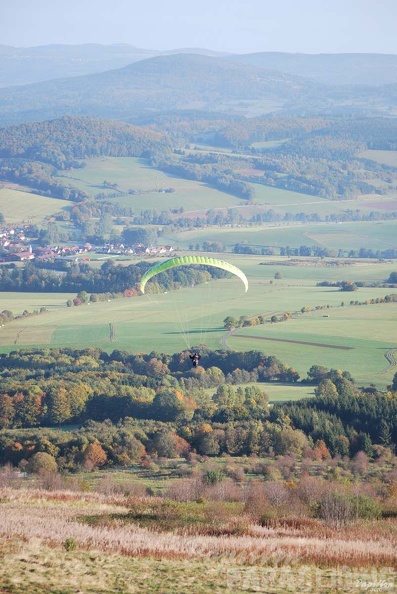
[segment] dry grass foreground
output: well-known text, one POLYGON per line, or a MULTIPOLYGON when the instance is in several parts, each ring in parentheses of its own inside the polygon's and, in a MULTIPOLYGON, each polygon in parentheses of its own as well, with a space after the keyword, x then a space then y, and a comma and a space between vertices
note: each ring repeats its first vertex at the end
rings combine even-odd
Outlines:
POLYGON ((230 534, 215 536, 196 534, 192 531, 162 532, 120 520, 89 525, 81 518, 85 516, 122 517, 132 505, 151 506, 155 498, 132 499, 90 493, 54 492, 0 489, 0 592, 16 594, 59 594, 164 593, 249 592, 283 593, 290 592, 327 593, 396 592, 397 535, 380 523, 336 531, 325 530, 323 535, 314 529, 283 526, 267 528, 247 523, 241 536, 230 534))

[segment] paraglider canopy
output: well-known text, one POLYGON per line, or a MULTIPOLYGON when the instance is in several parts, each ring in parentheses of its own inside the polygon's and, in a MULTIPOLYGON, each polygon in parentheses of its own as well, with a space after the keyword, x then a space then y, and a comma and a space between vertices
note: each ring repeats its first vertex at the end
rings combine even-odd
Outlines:
POLYGON ((178 266, 195 264, 211 266, 219 268, 229 272, 240 278, 243 283, 245 288, 246 293, 248 289, 248 281, 246 275, 237 267, 223 260, 202 256, 185 256, 183 257, 176 257, 155 265, 151 268, 142 276, 139 289, 143 293, 145 293, 145 288, 146 284, 151 278, 160 273, 178 266))

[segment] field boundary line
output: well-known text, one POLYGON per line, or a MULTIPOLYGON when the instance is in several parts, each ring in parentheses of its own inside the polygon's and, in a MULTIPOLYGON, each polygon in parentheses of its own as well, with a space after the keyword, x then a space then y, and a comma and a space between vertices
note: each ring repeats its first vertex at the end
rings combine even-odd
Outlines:
POLYGON ((241 334, 234 334, 235 337, 248 338, 254 340, 261 340, 279 342, 298 344, 310 346, 320 347, 327 348, 345 350, 354 350, 354 347, 345 346, 339 345, 325 344, 313 342, 295 340, 289 339, 285 339, 265 337, 252 336, 241 334))

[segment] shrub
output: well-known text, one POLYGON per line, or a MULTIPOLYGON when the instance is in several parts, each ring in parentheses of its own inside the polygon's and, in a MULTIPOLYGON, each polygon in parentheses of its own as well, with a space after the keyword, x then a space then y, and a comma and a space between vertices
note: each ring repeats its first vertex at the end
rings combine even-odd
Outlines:
POLYGON ((205 484, 212 485, 216 484, 224 480, 225 476, 223 470, 216 468, 212 468, 214 469, 207 469, 203 475, 203 481, 205 484))
POLYGON ((29 461, 27 469, 28 469, 28 472, 38 474, 55 473, 58 469, 56 460, 53 456, 45 452, 38 452, 33 455, 29 461))
POLYGON ((368 496, 360 494, 354 495, 336 489, 333 491, 328 491, 324 492, 317 509, 317 515, 321 518, 338 528, 347 523, 357 519, 373 519, 381 516, 381 508, 379 503, 374 499, 368 496))
POLYGON ((66 551, 74 551, 78 549, 76 541, 72 538, 66 538, 66 539, 64 543, 64 547, 66 551))

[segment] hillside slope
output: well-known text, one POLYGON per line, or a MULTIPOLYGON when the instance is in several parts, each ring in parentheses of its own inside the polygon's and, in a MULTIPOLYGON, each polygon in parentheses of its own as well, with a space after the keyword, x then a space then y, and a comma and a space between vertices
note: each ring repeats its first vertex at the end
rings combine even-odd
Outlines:
POLYGON ((323 97, 325 92, 321 85, 301 78, 270 71, 255 67, 206 56, 189 54, 178 54, 147 59, 119 69, 85 76, 56 80, 24 86, 0 89, 0 125, 58 117, 62 115, 86 115, 127 120, 132 117, 150 112, 172 111, 184 109, 202 109, 213 111, 220 108, 231 109, 230 102, 248 101, 270 101, 281 106, 291 102, 296 105, 310 102, 316 96, 323 97))
POLYGON ((134 62, 160 55, 167 55, 184 53, 220 56, 224 53, 198 48, 176 49, 162 52, 158 50, 138 48, 132 45, 123 43, 108 45, 89 43, 76 45, 54 44, 25 48, 0 45, 0 88, 15 85, 24 85, 49 80, 95 73, 123 67, 134 62))

